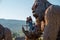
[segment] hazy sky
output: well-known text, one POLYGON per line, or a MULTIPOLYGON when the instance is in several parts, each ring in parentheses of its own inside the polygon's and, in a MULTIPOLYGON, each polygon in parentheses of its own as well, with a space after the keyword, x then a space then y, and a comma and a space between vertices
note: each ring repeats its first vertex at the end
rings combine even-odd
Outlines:
MULTIPOLYGON (((34 2, 34 0, 0 0, 0 18, 9 19, 13 19, 22 20, 26 20, 27 15, 28 16, 32 16, 32 17, 34 20, 34 17, 32 15, 32 11, 31 8, 34 2)), ((58 0, 47 0, 53 4, 58 5, 60 5, 60 0, 56 1, 58 0)))

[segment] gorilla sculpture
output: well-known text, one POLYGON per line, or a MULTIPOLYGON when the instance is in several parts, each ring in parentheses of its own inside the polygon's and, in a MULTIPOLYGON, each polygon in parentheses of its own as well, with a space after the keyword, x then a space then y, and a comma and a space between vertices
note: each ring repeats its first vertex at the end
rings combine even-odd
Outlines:
MULTIPOLYGON (((59 29, 60 27, 60 17, 59 19, 60 15, 60 6, 56 5, 54 5, 50 3, 46 0, 35 0, 35 2, 32 7, 33 15, 37 20, 38 16, 41 24, 41 21, 43 21, 45 25, 44 27, 46 27, 44 29, 43 40, 59 40, 60 38, 58 37, 60 37, 59 33, 60 33, 59 29)), ((40 27, 41 27, 41 26, 40 25, 40 27)))
POLYGON ((12 37, 10 29, 3 27, 0 23, 0 40, 12 40, 12 37))
POLYGON ((33 16, 37 19, 39 16, 40 24, 42 20, 45 24, 45 19, 44 18, 45 14, 45 10, 51 5, 53 4, 51 4, 46 0, 35 0, 35 2, 32 7, 33 16))

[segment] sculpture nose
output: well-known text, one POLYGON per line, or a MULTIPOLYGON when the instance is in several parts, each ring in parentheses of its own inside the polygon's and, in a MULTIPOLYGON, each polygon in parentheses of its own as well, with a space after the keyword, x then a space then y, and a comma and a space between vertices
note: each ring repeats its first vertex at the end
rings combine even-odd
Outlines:
POLYGON ((34 10, 34 6, 32 6, 32 10, 34 10))

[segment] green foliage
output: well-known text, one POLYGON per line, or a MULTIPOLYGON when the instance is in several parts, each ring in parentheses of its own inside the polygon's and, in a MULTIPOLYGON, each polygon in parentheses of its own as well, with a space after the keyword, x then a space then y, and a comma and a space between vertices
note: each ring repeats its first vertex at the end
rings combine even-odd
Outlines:
POLYGON ((14 38, 18 36, 21 36, 16 32, 15 32, 11 35, 14 35, 12 37, 14 38))

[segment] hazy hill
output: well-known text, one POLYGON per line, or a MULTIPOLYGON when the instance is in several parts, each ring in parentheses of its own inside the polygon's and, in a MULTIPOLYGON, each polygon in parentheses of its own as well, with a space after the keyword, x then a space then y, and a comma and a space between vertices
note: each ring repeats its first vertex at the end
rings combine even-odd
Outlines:
POLYGON ((21 31, 22 25, 25 25, 25 21, 23 20, 10 20, 4 19, 0 19, 0 25, 1 23, 4 27, 8 27, 12 32, 16 32, 21 34, 21 33, 22 29, 21 31))

